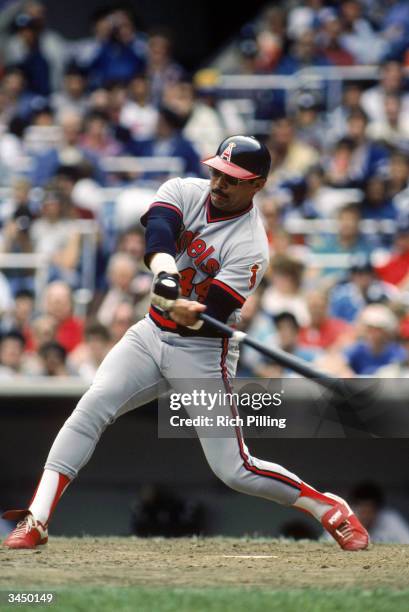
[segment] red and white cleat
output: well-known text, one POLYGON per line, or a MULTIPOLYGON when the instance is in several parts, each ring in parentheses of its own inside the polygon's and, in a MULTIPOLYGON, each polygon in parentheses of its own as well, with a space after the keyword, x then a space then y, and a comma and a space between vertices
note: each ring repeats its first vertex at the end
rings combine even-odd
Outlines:
POLYGON ((324 494, 338 502, 322 516, 321 522, 323 526, 331 536, 335 539, 342 549, 352 551, 366 549, 369 543, 369 537, 368 533, 346 502, 341 498, 335 495, 328 493, 324 494))
POLYGON ((29 510, 12 510, 4 513, 2 517, 6 520, 19 521, 15 529, 9 535, 3 543, 3 546, 13 549, 31 549, 35 548, 39 545, 45 545, 48 541, 48 529, 41 522, 36 520, 29 510))

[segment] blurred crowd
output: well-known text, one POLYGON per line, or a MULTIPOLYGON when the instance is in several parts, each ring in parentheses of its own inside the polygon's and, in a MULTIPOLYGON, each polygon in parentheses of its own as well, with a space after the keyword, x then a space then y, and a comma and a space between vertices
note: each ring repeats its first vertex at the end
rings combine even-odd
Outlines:
MULTIPOLYGON (((147 31, 127 5, 101 8, 91 16, 89 37, 70 41, 48 26, 45 8, 38 0, 11 3, 0 15, 0 379, 21 376, 74 376, 90 382, 106 353, 128 328, 144 316, 148 308, 151 277, 143 262, 144 234, 138 219, 160 183, 173 174, 168 160, 177 160, 177 175, 208 177, 200 159, 213 154, 224 136, 249 132, 264 140, 272 153, 272 168, 265 188, 254 201, 263 216, 271 250, 271 265, 261 285, 243 308, 242 327, 259 340, 278 346, 340 376, 408 377, 409 373, 409 97, 409 2, 405 0, 328 2, 317 0, 273 3, 192 74, 173 55, 172 32, 161 25, 147 31), (230 89, 222 86, 225 75, 256 79, 254 88, 230 89), (278 78, 276 86, 261 87, 262 76, 278 78), (344 72, 365 67, 365 78, 344 72), (300 78, 308 72, 320 78, 300 78), (36 267, 38 261, 46 262, 45 269, 36 267)), ((248 376, 292 376, 250 349, 243 350, 239 373, 248 376)))

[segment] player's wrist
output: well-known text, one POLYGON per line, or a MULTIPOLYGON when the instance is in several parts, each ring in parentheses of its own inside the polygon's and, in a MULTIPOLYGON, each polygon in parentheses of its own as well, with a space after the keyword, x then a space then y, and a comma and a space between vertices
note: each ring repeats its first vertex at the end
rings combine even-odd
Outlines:
POLYGON ((156 278, 162 272, 179 276, 177 266, 174 257, 167 253, 155 253, 152 257, 149 263, 149 266, 156 278))
POLYGON ((162 270, 155 277, 153 281, 151 299, 151 304, 166 312, 168 312, 173 306, 175 302, 180 296, 180 279, 178 273, 169 273, 162 270))

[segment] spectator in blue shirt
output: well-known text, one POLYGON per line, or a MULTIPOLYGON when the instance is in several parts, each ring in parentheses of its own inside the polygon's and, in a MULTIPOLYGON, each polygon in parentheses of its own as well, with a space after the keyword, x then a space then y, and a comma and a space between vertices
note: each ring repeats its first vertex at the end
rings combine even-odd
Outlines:
POLYGON ((119 81, 129 82, 133 76, 144 72, 146 68, 147 56, 147 46, 145 36, 136 31, 133 17, 129 11, 121 9, 112 12, 108 17, 108 31, 106 39, 97 46, 91 59, 83 66, 89 74, 89 83, 92 88, 104 87, 111 82, 119 81))
POLYGON ((387 306, 380 304, 373 304, 366 307, 362 313, 361 318, 361 322, 363 326, 363 338, 348 348, 345 353, 346 359, 349 366, 357 375, 364 376, 369 376, 376 374, 377 370, 383 366, 390 364, 404 362, 407 358, 407 351, 398 343, 394 339, 398 326, 396 317, 387 306))
MULTIPOLYGON (((203 176, 203 173, 198 154, 191 142, 182 135, 182 130, 186 122, 188 117, 179 113, 167 106, 162 105, 159 111, 159 116, 155 133, 155 137, 150 139, 135 141, 129 146, 131 153, 137 156, 146 157, 166 156, 178 158, 182 160, 183 167, 180 172, 184 175, 193 176, 203 176)), ((161 178, 149 172, 149 178, 161 178)))
POLYGON ((351 323, 355 322, 366 305, 373 303, 384 303, 395 300, 398 301, 400 297, 400 293, 398 289, 391 284, 383 282, 377 278, 369 257, 358 255, 353 261, 348 273, 347 280, 339 283, 331 290, 329 298, 329 307, 331 316, 341 319, 351 323))

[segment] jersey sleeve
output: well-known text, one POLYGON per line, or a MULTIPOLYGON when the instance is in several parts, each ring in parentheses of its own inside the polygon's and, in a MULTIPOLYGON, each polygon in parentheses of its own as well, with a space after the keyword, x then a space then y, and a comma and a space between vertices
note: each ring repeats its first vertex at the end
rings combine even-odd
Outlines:
POLYGON ((141 218, 142 225, 146 226, 147 218, 151 210, 157 207, 161 207, 173 211, 178 214, 181 220, 183 220, 184 204, 182 195, 181 180, 178 178, 173 178, 163 183, 155 195, 153 201, 148 210, 141 218))

